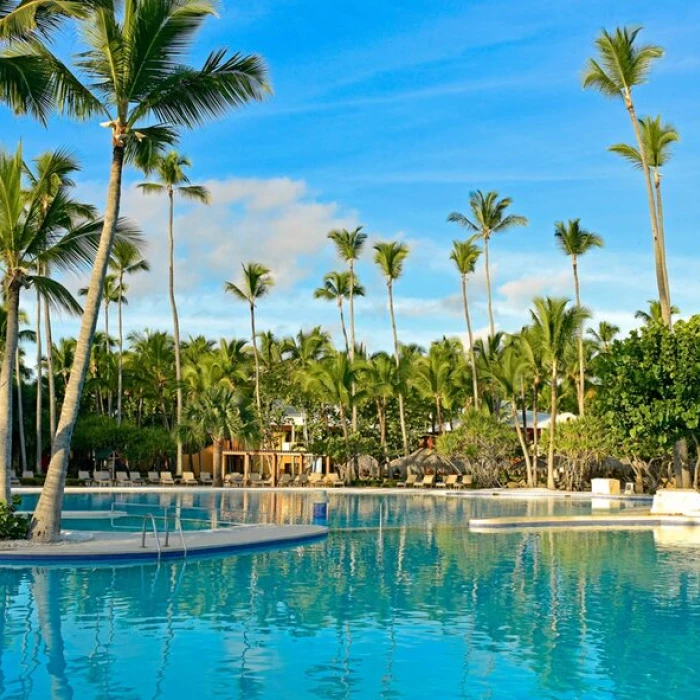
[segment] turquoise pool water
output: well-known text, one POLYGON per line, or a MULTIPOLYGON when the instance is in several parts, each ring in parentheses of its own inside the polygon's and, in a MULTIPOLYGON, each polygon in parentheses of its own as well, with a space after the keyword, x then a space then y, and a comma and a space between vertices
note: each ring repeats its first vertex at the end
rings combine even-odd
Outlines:
MULTIPOLYGON (((700 545, 693 545, 682 531, 602 532, 469 533, 464 527, 469 517, 587 511, 589 504, 434 498, 428 496, 382 497, 331 494, 330 538, 304 547, 185 562, 113 567, 0 569, 0 697, 7 698, 426 698, 632 698, 636 700, 696 698, 700 675, 700 545)), ((214 519, 235 511, 238 518, 301 522, 309 516, 313 495, 237 492, 221 499, 202 495, 181 507, 210 508, 214 519)), ((105 507, 79 496, 66 498, 66 508, 105 507)), ((160 495, 131 496, 161 507, 160 495)))

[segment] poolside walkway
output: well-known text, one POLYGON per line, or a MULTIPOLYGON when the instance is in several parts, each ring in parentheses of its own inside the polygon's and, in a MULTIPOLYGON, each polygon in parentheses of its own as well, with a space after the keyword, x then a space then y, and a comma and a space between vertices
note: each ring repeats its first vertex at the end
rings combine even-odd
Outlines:
POLYGON ((39 563, 60 563, 122 561, 191 557, 256 549, 301 544, 320 539, 328 534, 328 528, 315 525, 241 525, 222 529, 184 532, 181 538, 179 532, 170 532, 169 543, 166 548, 164 535, 161 531, 157 539, 151 530, 147 534, 144 548, 141 533, 88 532, 84 531, 66 532, 64 540, 54 544, 43 544, 24 541, 0 541, 0 564, 39 563))

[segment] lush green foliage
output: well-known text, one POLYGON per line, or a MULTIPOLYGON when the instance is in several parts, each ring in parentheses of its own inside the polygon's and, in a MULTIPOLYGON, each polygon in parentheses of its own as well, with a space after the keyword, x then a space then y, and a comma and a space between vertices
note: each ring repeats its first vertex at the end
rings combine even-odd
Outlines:
POLYGON ((29 516, 20 514, 17 511, 21 502, 20 496, 14 496, 11 504, 4 501, 0 501, 0 540, 25 539, 28 533, 30 518, 29 516))

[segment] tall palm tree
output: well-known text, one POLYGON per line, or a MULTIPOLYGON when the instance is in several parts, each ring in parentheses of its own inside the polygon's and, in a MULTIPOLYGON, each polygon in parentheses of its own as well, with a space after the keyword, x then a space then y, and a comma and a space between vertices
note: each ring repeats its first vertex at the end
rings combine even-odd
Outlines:
POLYGON ((671 326, 670 294, 665 261, 665 244, 658 225, 658 214, 655 202, 648 154, 644 144, 644 138, 633 100, 633 89, 646 82, 654 61, 662 57, 664 52, 661 47, 654 45, 637 45, 636 41, 641 28, 618 28, 613 33, 603 30, 595 42, 598 54, 597 59, 589 59, 583 74, 583 87, 597 90, 607 97, 622 99, 631 121, 635 136, 646 187, 653 242, 653 250, 655 259, 657 286, 664 324, 671 326))
MULTIPOLYGON (((580 289, 578 270, 578 264, 579 258, 593 248, 599 248, 603 246, 603 239, 598 235, 584 229, 580 226, 580 219, 576 218, 567 222, 556 222, 555 227, 555 237, 563 253, 571 258, 574 281, 576 306, 581 310, 580 289)), ((583 327, 580 327, 578 335, 578 355, 579 375, 577 389, 579 415, 584 417, 585 409, 585 368, 583 327)))
MULTIPOLYGON (((150 270, 150 265, 142 256, 142 247, 129 240, 117 240, 114 245, 109 265, 116 275, 118 297, 117 301, 118 307, 118 373, 117 396, 117 409, 116 414, 117 424, 121 426, 122 418, 123 380, 123 306, 125 302, 124 294, 127 288, 124 281, 125 275, 132 275, 138 272, 145 272, 150 270)), ((176 364, 177 362, 177 350, 176 352, 176 364)))
POLYGON ((257 301, 268 294, 274 284, 274 280, 268 268, 259 263, 250 262, 242 265, 243 273, 243 279, 241 284, 237 285, 230 282, 225 283, 224 290, 232 294, 237 298, 248 303, 250 308, 251 322, 251 342, 253 349, 255 373, 255 397, 259 420, 262 420, 262 408, 260 390, 260 360, 258 351, 255 321, 255 310, 257 301))
POLYGON ((60 188, 46 207, 44 198, 45 188, 42 184, 27 187, 24 178, 27 168, 22 157, 22 150, 20 146, 13 155, 0 152, 0 190, 2 194, 0 205, 0 267, 2 271, 2 286, 7 316, 3 359, 0 374, 0 499, 9 498, 9 473, 12 457, 12 394, 19 334, 19 309, 21 290, 30 287, 37 289, 47 303, 61 306, 74 312, 80 312, 80 307, 67 289, 54 279, 42 274, 49 264, 58 270, 77 271, 89 264, 94 251, 95 233, 99 225, 94 222, 80 223, 76 218, 76 204, 71 198, 67 187, 60 188))
POLYGON ((338 306, 342 331, 346 350, 352 357, 353 353, 350 346, 344 318, 343 303, 343 299, 352 299, 356 296, 365 296, 365 288, 355 279, 352 291, 350 286, 351 276, 349 272, 330 272, 323 277, 323 286, 316 289, 314 292, 314 298, 330 301, 335 301, 338 306))
POLYGON ((492 235, 517 226, 528 226, 528 221, 526 217, 512 214, 506 215, 506 210, 512 205, 512 199, 507 197, 499 199, 498 193, 494 191, 485 194, 478 190, 469 195, 469 203, 472 219, 459 212, 452 212, 448 217, 448 221, 454 222, 475 233, 483 242, 488 301, 489 328, 491 336, 495 335, 495 327, 493 313, 489 256, 489 243, 492 235))
POLYGON ((454 262, 461 276, 461 284, 463 305, 469 340, 469 352, 475 409, 479 407, 478 381, 474 349, 474 340, 467 295, 467 279, 469 275, 474 273, 476 265, 481 253, 474 241, 476 237, 472 236, 465 241, 453 241, 453 247, 449 258, 454 262))
MULTIPOLYGON (((400 278, 403 271, 403 265, 410 251, 406 244, 394 241, 392 242, 381 242, 374 245, 375 254, 374 261, 379 267, 387 285, 389 301, 389 308, 391 320, 394 344, 394 357, 397 368, 400 368, 400 347, 397 330, 393 296, 393 286, 396 280, 400 278)), ((400 420, 404 455, 408 456, 409 448, 405 414, 405 407, 404 394, 401 390, 398 395, 400 420)))
MULTIPOLYGON (((335 245, 339 257, 348 264, 349 280, 348 287, 350 291, 349 300, 350 328, 350 359, 354 361, 356 344, 354 302, 354 297, 359 295, 356 290, 361 287, 356 284, 355 271, 355 264, 362 252, 368 235, 362 231, 363 227, 359 226, 349 231, 345 229, 333 230, 327 236, 335 245)), ((353 432, 357 432, 357 405, 353 402, 352 423, 353 432)))
POLYGON ((111 154, 110 175, 103 230, 94 264, 76 349, 75 360, 63 404, 47 479, 32 520, 32 539, 50 541, 59 536, 61 507, 72 434, 76 422, 100 305, 103 281, 107 271, 119 212, 124 164, 132 161, 146 168, 165 146, 174 142, 180 127, 192 128, 226 111, 262 97, 268 91, 264 65, 257 56, 237 54, 230 56, 223 50, 211 51, 201 68, 192 68, 184 63, 192 48, 197 31, 214 12, 214 3, 207 0, 126 0, 120 3, 105 3, 78 22, 87 46, 78 55, 76 62, 88 83, 80 83, 73 73, 54 65, 54 82, 59 88, 60 104, 69 114, 82 118, 106 114, 104 125, 110 132, 111 154), (150 117, 155 117, 157 125, 147 127, 144 123, 150 117))
MULTIPOLYGON (((198 185, 192 185, 184 169, 191 167, 191 160, 174 151, 158 159, 152 169, 157 174, 158 182, 146 182, 138 185, 144 194, 167 194, 169 207, 168 232, 169 258, 168 276, 169 296, 173 321, 173 330, 175 346, 175 366, 178 385, 177 394, 177 423, 181 421, 183 404, 182 389, 179 385, 182 375, 179 320, 176 301, 174 276, 175 258, 174 227, 174 198, 175 194, 185 199, 209 205, 211 198, 208 188, 198 185)), ((182 472, 182 443, 178 435, 177 443, 176 472, 179 476, 182 472)))
POLYGON ((536 326, 525 326, 517 336, 517 350, 523 361, 525 373, 531 383, 532 393, 533 425, 533 456, 534 460, 533 475, 535 483, 537 483, 537 470, 539 451, 539 432, 537 427, 538 421, 539 396, 545 373, 545 368, 542 335, 536 326))
POLYGON ((488 377, 497 385, 500 395, 509 401, 511 409, 511 415, 521 448, 526 467, 526 475, 528 487, 535 486, 535 475, 518 413, 517 402, 522 379, 526 364, 525 360, 518 354, 518 344, 513 344, 505 349, 498 364, 488 371, 488 377))
POLYGON ((613 341, 620 331, 619 326, 604 321, 600 321, 597 329, 589 328, 587 332, 590 335, 597 345, 599 352, 605 353, 609 352, 610 346, 613 341))
POLYGON ((533 299, 532 320, 541 340, 544 361, 550 372, 551 396, 550 430, 547 469, 547 488, 555 489, 554 474, 554 443, 555 439, 558 403, 558 384, 565 365, 567 349, 574 341, 581 325, 588 315, 587 311, 579 306, 571 307, 568 300, 563 298, 539 297, 533 299))
POLYGON ((412 383, 423 397, 434 402, 435 406, 434 425, 436 421, 438 431, 442 431, 444 426, 444 407, 449 395, 451 384, 450 377, 452 369, 452 364, 449 357, 439 343, 433 343, 427 356, 418 358, 414 365, 413 379, 412 383))
MULTIPOLYGON (((661 174, 660 169, 670 160, 670 146, 680 138, 678 133, 671 124, 661 124, 661 115, 653 119, 648 116, 638 120, 643 143, 649 166, 653 172, 656 210, 658 226, 666 288, 670 290, 665 255, 665 231, 663 209, 663 201, 661 191, 661 174)), ((641 152, 632 145, 624 144, 616 144, 607 149, 630 161, 635 168, 643 169, 643 162, 641 152)))
POLYGON ((387 413, 388 401, 397 395, 398 377, 398 371, 393 357, 385 352, 379 352, 372 355, 363 368, 363 375, 366 379, 368 393, 374 398, 379 425, 380 437, 380 443, 385 463, 389 464, 389 453, 387 437, 387 413))
MULTIPOLYGON (((641 310, 637 310, 634 315, 636 319, 642 321, 645 326, 660 325, 665 325, 661 304, 658 300, 648 300, 649 307, 648 311, 641 310)), ((671 318, 680 313, 679 307, 672 305, 670 310, 671 314, 671 318)))

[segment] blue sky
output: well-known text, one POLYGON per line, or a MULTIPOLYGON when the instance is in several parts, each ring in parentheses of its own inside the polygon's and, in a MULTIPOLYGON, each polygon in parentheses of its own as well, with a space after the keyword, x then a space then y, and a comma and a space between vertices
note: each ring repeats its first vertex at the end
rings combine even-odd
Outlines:
MULTIPOLYGON (((324 273, 340 267, 324 237, 330 227, 363 224, 373 240, 399 238, 410 244, 411 256, 396 289, 398 321, 401 339, 426 344, 434 337, 464 334, 457 277, 448 259, 451 240, 464 234, 445 218, 451 210, 466 210, 470 189, 495 190, 514 199, 513 211, 528 216, 530 225, 495 238, 491 248, 498 327, 512 331, 526 322, 530 298, 536 294, 572 295, 570 266, 553 244, 553 221, 576 217, 606 239, 606 249, 591 254, 582 263, 583 298, 598 319, 607 318, 627 329, 634 325, 633 312, 656 294, 648 217, 642 177, 605 150, 609 144, 631 140, 631 126, 622 105, 581 89, 580 75, 600 27, 644 24, 643 40, 663 45, 668 53, 635 97, 640 115, 662 113, 682 134, 664 178, 668 251, 673 299, 685 316, 696 312, 700 293, 698 239, 700 166, 699 5, 685 1, 513 0, 464 1, 388 0, 340 4, 308 0, 226 0, 202 37, 202 46, 257 52, 267 59, 275 96, 182 138, 181 149, 193 159, 192 181, 209 183, 215 196, 212 207, 182 207, 177 217, 179 295, 185 334, 245 336, 248 332, 246 309, 222 292, 223 280, 235 280, 243 260, 256 259, 271 266, 280 283, 259 308, 260 326, 285 334, 321 323, 340 338, 335 306, 311 299, 324 273)), ((139 221, 148 240, 153 273, 133 280, 125 323, 128 328, 169 328, 165 270, 165 202, 141 197, 130 188, 139 176, 129 172, 123 213, 139 221)), ((0 116, 4 144, 11 147, 21 137, 28 155, 58 145, 70 146, 83 158, 83 195, 100 204, 106 184, 108 140, 97 124, 76 125, 55 119, 46 130, 2 110, 0 116)), ((367 251, 359 271, 369 295, 358 307, 358 335, 373 350, 390 345, 385 289, 367 251)), ((475 327, 487 328, 483 271, 478 272, 471 286, 475 327)), ((59 319, 57 333, 75 333, 76 321, 59 319)))

